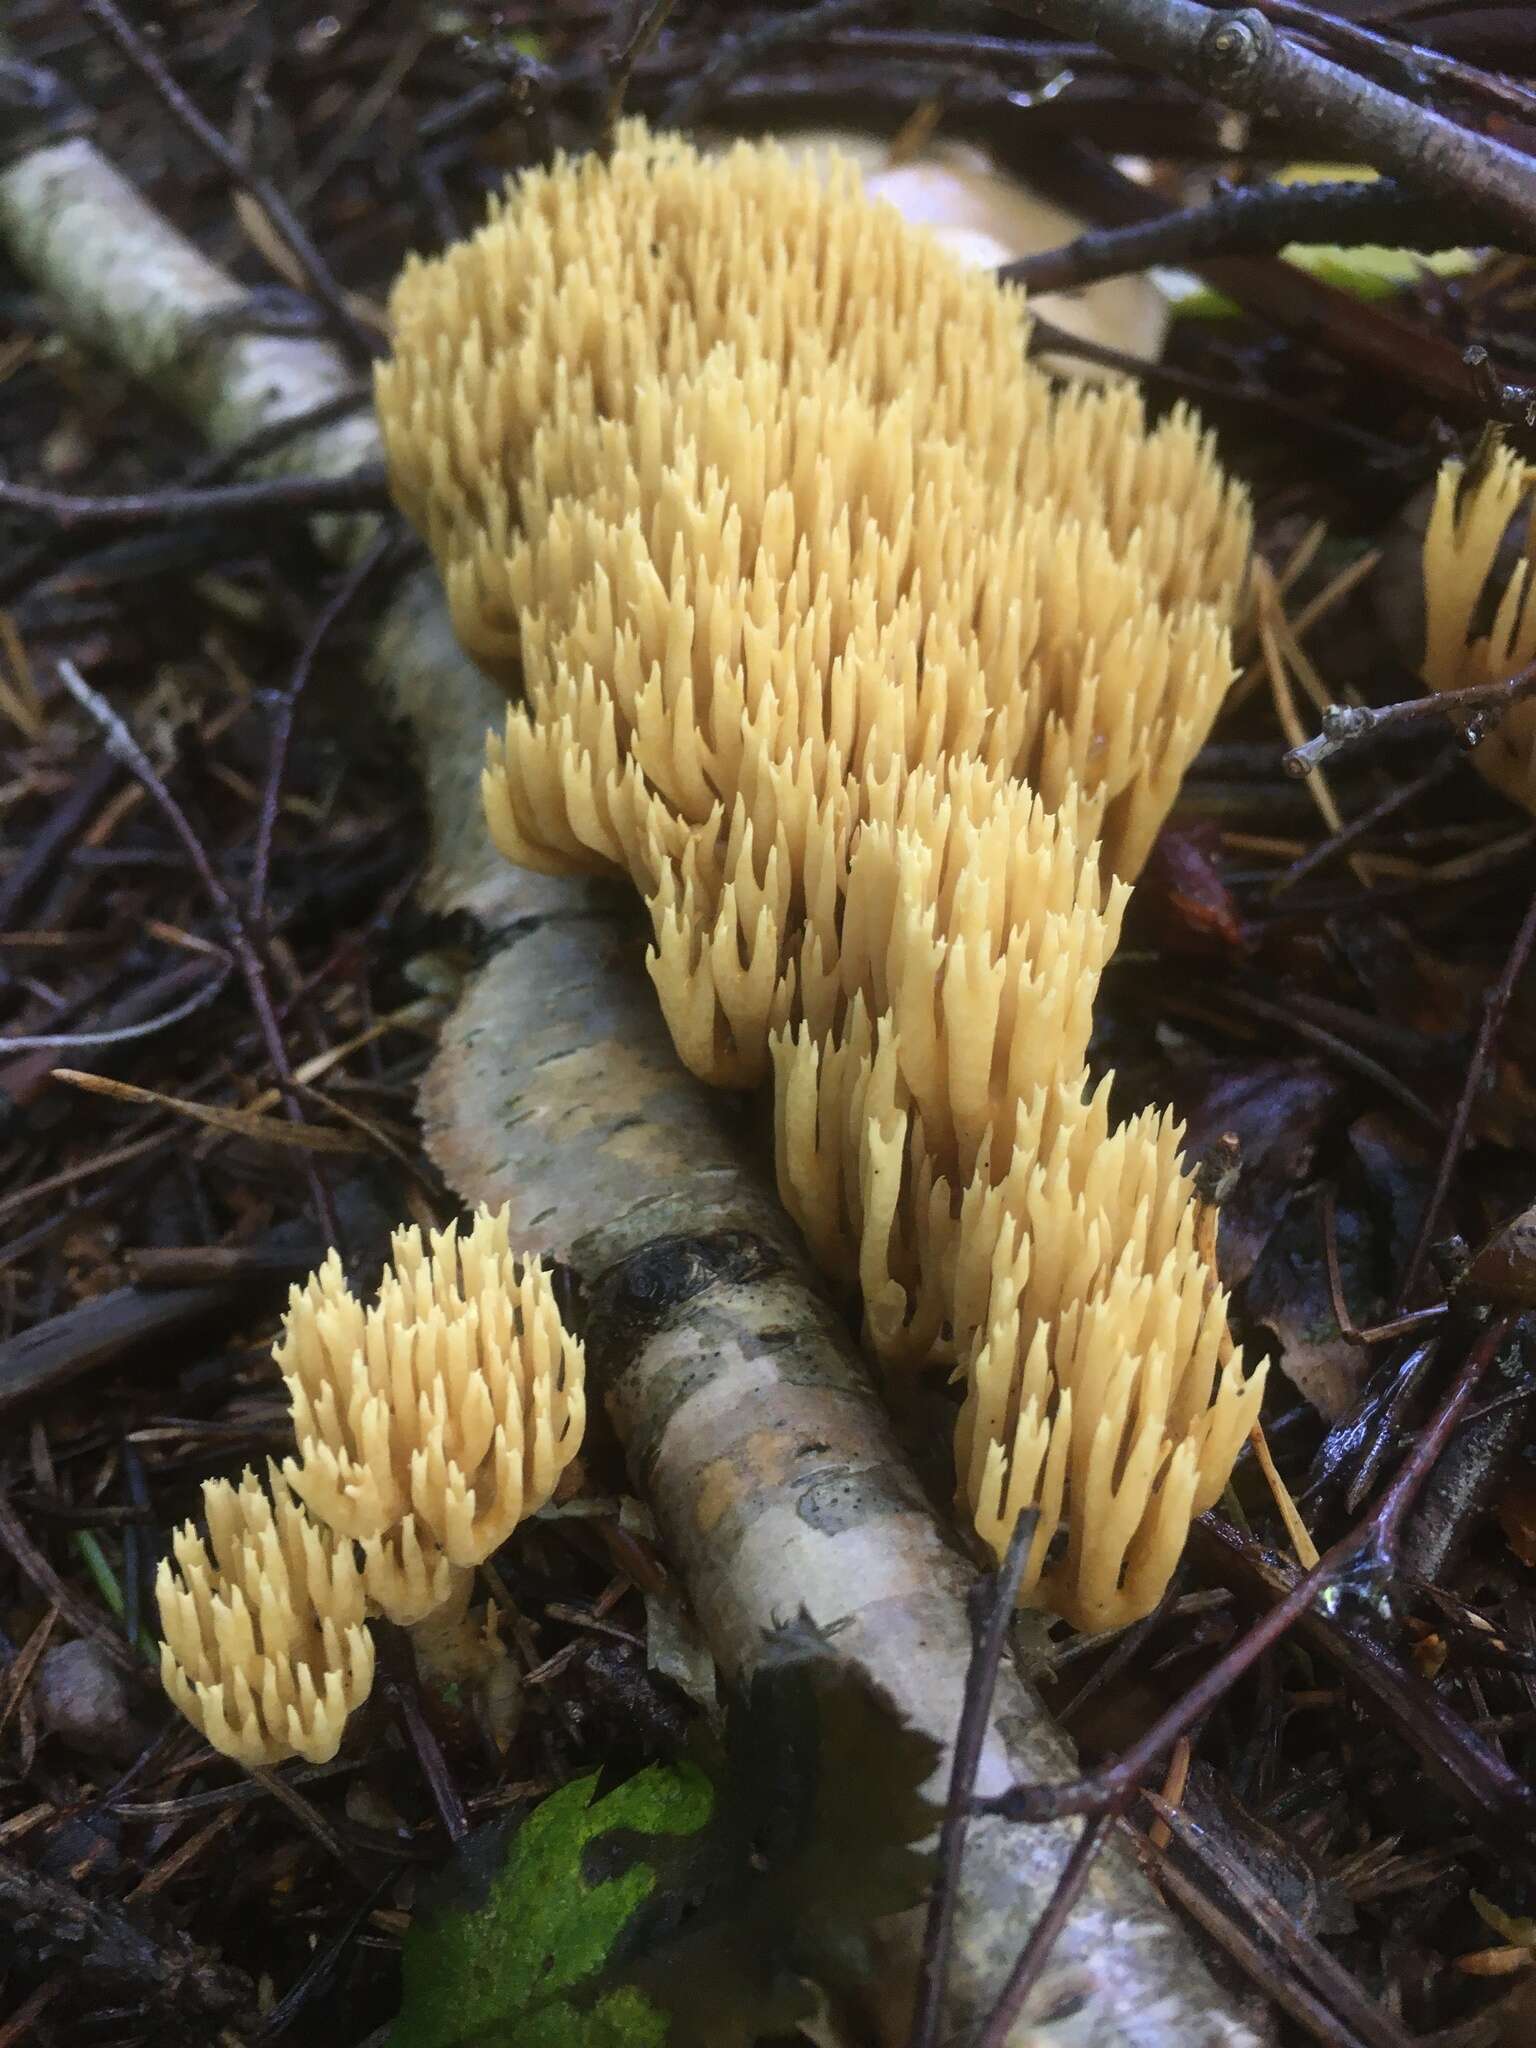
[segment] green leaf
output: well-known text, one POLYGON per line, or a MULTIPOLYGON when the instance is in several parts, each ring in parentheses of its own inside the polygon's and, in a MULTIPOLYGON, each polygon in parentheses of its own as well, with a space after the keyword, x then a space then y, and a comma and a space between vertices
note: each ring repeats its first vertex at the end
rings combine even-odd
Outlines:
POLYGON ((707 1821, 715 1800, 706 1776, 695 1767, 652 1766, 598 1800, 596 1773, 574 1781, 540 1804, 508 1840, 504 1826, 472 1838, 436 1907, 417 1917, 404 1949, 402 2008, 390 2048, 461 2048, 516 2039, 519 2048, 650 2048, 666 2039, 663 2019, 635 1993, 617 1989, 591 2010, 579 2009, 566 1995, 606 1963, 620 1934, 654 1886, 654 1871, 638 1859, 614 1877, 590 1881, 584 1859, 591 1844, 621 1832, 642 1839, 695 1832, 707 1821), (487 1886, 483 1873, 498 1858, 505 1858, 487 1886))
POLYGON ((919 1902, 931 1877, 935 1809, 925 1789, 938 1756, 934 1743, 904 1726, 888 1698, 804 1621, 771 1637, 747 1692, 729 1706, 723 1742, 701 1729, 686 1762, 652 1766, 600 1798, 591 1776, 564 1788, 538 1807, 511 1837, 488 1832, 466 1844, 435 1904, 424 1907, 405 1945, 403 2006, 390 2048, 662 2048, 744 2048, 812 2013, 820 1995, 847 1999, 869 1983, 874 1965, 868 1937, 874 1920, 919 1902))
POLYGON ((666 1944, 630 1958, 623 1975, 669 2013, 668 2048, 747 2048, 763 2036, 784 2033, 816 2009, 815 1985, 835 2000, 854 1996, 870 1982, 875 1966, 868 1936, 875 1920, 920 1902, 931 1878, 937 1809, 924 1790, 937 1762, 937 1745, 904 1724, 888 1698, 804 1619, 769 1638, 746 1693, 728 1712, 723 1755, 705 1762, 718 1787, 718 1811, 690 1874, 702 1903, 666 1944))

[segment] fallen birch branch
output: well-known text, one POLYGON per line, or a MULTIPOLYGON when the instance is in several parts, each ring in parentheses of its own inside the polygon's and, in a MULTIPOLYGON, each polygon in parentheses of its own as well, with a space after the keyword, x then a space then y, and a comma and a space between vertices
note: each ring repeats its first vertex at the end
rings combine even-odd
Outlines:
MULTIPOLYGON (((971 1650, 965 1595, 976 1574, 932 1509, 897 1442, 847 1329, 817 1287, 793 1230, 741 1141, 741 1103, 703 1091, 675 1061, 642 962, 632 904, 603 885, 538 877, 507 867, 486 841, 477 791, 484 732, 502 719, 500 698, 457 650, 435 580, 422 570, 397 585, 378 625, 371 673, 383 704, 408 722, 432 817, 431 907, 470 913, 488 933, 488 954, 447 1025, 421 1099, 429 1149, 465 1203, 509 1201, 522 1239, 570 1262, 586 1283, 594 1376, 711 1647, 728 1674, 751 1664, 764 1630, 804 1609, 943 1746, 946 1774, 971 1650)), ((240 291, 152 211, 87 141, 35 148, 0 173, 0 232, 73 333, 144 379, 222 448, 345 391, 350 372, 329 343, 223 333, 208 317, 239 305, 240 291)), ((1252 2048, 1254 2036, 1123 1845, 1106 1847, 1012 2038, 1033 2048, 1252 2048)), ((963 2039, 987 2011, 1069 1855, 1074 1828, 973 1821, 958 1895, 946 2038, 963 2039)), ((1011 1668, 999 1684, 976 1791, 1072 1775, 1070 1748, 1011 1668)), ((345 476, 380 456, 371 414, 361 413, 287 443, 277 466, 315 476, 345 476)), ((878 2039, 900 2041, 908 2026, 920 1927, 910 1915, 892 1926, 878 2039)), ((345 559, 369 541, 373 520, 332 515, 315 522, 323 546, 345 559)))

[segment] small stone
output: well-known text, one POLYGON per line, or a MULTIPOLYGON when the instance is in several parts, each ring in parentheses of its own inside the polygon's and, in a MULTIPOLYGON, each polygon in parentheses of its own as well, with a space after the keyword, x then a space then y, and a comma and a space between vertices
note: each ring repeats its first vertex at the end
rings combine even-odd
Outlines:
POLYGON ((139 1753, 149 1737, 128 1684, 100 1645, 83 1637, 48 1649, 39 1661, 31 1694, 43 1729, 76 1749, 126 1762, 139 1753))

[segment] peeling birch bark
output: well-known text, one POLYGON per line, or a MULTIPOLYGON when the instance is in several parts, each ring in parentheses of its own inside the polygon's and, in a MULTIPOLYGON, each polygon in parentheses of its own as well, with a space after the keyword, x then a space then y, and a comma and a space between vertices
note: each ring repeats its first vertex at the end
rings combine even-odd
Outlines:
MULTIPOLYGON (((507 867, 486 841, 477 793, 484 732, 502 716, 498 696, 457 650, 434 579, 424 570, 401 579, 378 626, 371 672, 384 705, 408 722, 433 824, 432 907, 471 913, 488 935, 489 953, 449 1022, 420 1100, 430 1151, 465 1202, 510 1200, 520 1238, 570 1262, 588 1286, 593 1374, 716 1657, 731 1674, 750 1666, 764 1630, 805 1608, 947 1752, 956 1724, 970 1648, 964 1597, 975 1571, 923 1494, 843 1322, 822 1293, 753 1153, 747 1106, 703 1091, 675 1061, 645 974, 636 905, 602 884, 532 876, 507 867)), ((240 299, 238 289, 165 223, 86 141, 39 148, 0 172, 0 232, 75 335, 143 378, 222 447, 345 389, 346 367, 322 341, 208 335, 200 320, 240 299)), ((1028 2048, 1256 2048, 1259 2038, 1120 1843, 1105 1851, 1013 2038, 1028 2048)), ((985 2010, 1062 1869, 1074 1827, 1019 1828, 989 1818, 973 1824, 960 1891, 947 2038, 963 2040, 985 2010)), ((1071 1775, 1075 1759, 1033 1695, 1010 1669, 1000 1683, 979 1786, 1071 1775)), ((273 467, 337 474, 380 456, 371 412, 291 442, 273 467)), ((912 1915, 891 1924, 880 2039, 905 2037, 918 1929, 912 1915)), ((333 519, 316 527, 333 554, 353 552, 370 522, 333 519)))

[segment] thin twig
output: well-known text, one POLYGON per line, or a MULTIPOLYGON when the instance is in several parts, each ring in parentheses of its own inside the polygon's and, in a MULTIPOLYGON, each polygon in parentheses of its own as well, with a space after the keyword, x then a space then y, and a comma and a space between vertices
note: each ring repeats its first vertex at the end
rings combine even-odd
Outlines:
POLYGON ((356 1858, 317 1808, 275 1770, 259 1766, 248 1766, 251 1778, 282 1804, 322 1848, 336 1861, 355 1873, 356 1858))
POLYGON ((86 529, 140 529, 202 519, 242 519, 279 513, 308 517, 317 513, 386 511, 391 503, 383 468, 370 465, 343 476, 280 477, 204 488, 167 487, 157 491, 116 496, 81 496, 0 480, 0 511, 34 516, 65 532, 86 529))
POLYGON ((247 906, 248 923, 259 932, 265 928, 271 852, 290 740, 297 707, 322 646, 357 601, 394 549, 397 533, 387 526, 351 567, 317 617, 286 686, 274 705, 267 770, 258 820, 247 906))
POLYGON ((1273 1003, 1242 988, 1230 986, 1221 990, 1222 998, 1240 1010, 1292 1032, 1351 1067, 1408 1110, 1432 1130, 1439 1131, 1440 1119, 1432 1108, 1391 1069, 1356 1046, 1281 1003, 1273 1003))
MULTIPOLYGON (((57 672, 69 692, 103 732, 108 751, 137 777, 162 811, 183 846, 214 909, 247 986, 262 1038, 290 1120, 301 1125, 306 1122, 261 962, 237 908, 182 809, 122 719, 67 659, 60 659, 57 672)), ((318 1218, 331 1245, 341 1242, 331 1197, 314 1160, 306 1157, 305 1167, 318 1218)))
POLYGON ((185 481, 188 486, 210 485, 278 451, 308 433, 315 433, 373 404, 370 386, 361 380, 314 404, 292 411, 191 464, 185 481))
POLYGON ((937 29, 854 27, 834 32, 830 40, 837 50, 902 62, 927 61, 973 68, 984 66, 993 73, 1005 70, 1028 73, 1034 81, 1069 65, 1075 71, 1089 66, 1108 67, 1114 64, 1102 50, 1087 42, 1068 43, 937 29))
POLYGON ((677 0, 639 0, 638 9, 630 34, 612 58, 604 121, 604 141, 607 148, 612 149, 633 73, 640 60, 655 42, 673 9, 677 0))
POLYGON ((1087 1819, 1071 1851, 1050 1898, 1030 1934, 976 2042, 976 2048, 1005 2048, 1013 2033, 1014 2024, 1088 1878, 1123 1802, 1118 1800, 1087 1819))
POLYGON ((879 9, 882 0, 821 0, 821 4, 788 14, 766 14, 748 29, 722 39, 699 72, 675 91, 664 104, 660 118, 662 126, 681 127, 693 123, 728 87, 731 81, 760 62, 769 53, 792 43, 810 43, 879 9))
POLYGON ((1536 895, 1532 896, 1498 981, 1487 995, 1478 1034, 1437 1168, 1434 1184, 1425 1206, 1395 1299, 1399 1312, 1407 1308, 1417 1288, 1465 1142, 1473 1110, 1517 983, 1525 970, 1536 943, 1536 895))
POLYGON ((1536 386, 1516 384, 1502 377, 1496 369, 1486 347, 1479 343, 1470 345, 1463 350, 1462 361, 1469 373, 1476 393, 1490 419, 1536 429, 1536 386))
MULTIPOLYGON (((1378 1629, 1359 1623, 1374 1608, 1380 1621, 1382 1599, 1371 1599, 1371 1582, 1341 1582, 1295 1619, 1295 1643, 1302 1652, 1326 1657, 1338 1671, 1349 1694, 1416 1755, 1421 1767, 1480 1829, 1498 1838, 1500 1846, 1526 1872, 1536 1871, 1536 1787, 1479 1734, 1453 1701, 1390 1650, 1378 1629)), ((1230 1524, 1212 1516, 1192 1531, 1192 1550, 1202 1570, 1250 1605, 1261 1608, 1290 1592, 1296 1582, 1289 1567, 1259 1551, 1230 1524)), ((1458 1432, 1470 1420, 1470 1405, 1458 1419, 1458 1432)), ((1493 1644, 1481 1630, 1478 1638, 1491 1649, 1493 1644)))
POLYGON ((1536 230, 1536 161, 1514 148, 1484 137, 1295 43, 1254 10, 1214 10, 1190 0, 1005 0, 1008 7, 1069 36, 1091 38, 1127 60, 1146 65, 1242 111, 1284 121, 1295 140, 1337 148, 1437 200, 1483 211, 1520 245, 1536 230))
POLYGON ((1298 778, 1306 776, 1337 753, 1361 740, 1378 736, 1385 729, 1400 730, 1440 716, 1453 726, 1458 713, 1468 713, 1481 739, 1504 711, 1536 692, 1536 665, 1535 661, 1508 677, 1494 682, 1429 694, 1380 707, 1330 704, 1323 710, 1319 735, 1287 751, 1282 763, 1287 773, 1298 778))
POLYGON ((1284 394, 1206 375, 1136 355, 1087 336, 1077 335, 1048 320, 1032 307, 1027 352, 1067 355, 1123 372, 1134 380, 1218 403, 1246 407, 1304 428, 1313 440, 1337 442, 1357 458, 1371 463, 1387 474, 1419 466, 1417 454, 1409 460, 1393 442, 1318 412, 1316 407, 1286 398, 1284 394))
POLYGON ((276 2040, 287 2032, 306 2004, 333 1976, 346 1950, 355 1941, 397 1877, 396 1872, 386 1869, 328 1944, 315 1950, 309 1962, 285 1994, 263 2014, 252 2038, 257 2044, 276 2040))
POLYGON ((1419 776, 1396 786, 1380 801, 1311 849, 1278 877, 1272 887, 1272 896, 1277 897, 1343 851, 1348 849, 1399 811, 1457 772, 1461 763, 1455 753, 1440 755, 1432 765, 1419 776))
POLYGON ((1422 195, 1388 179, 1303 185, 1269 184, 1222 192, 1208 202, 1128 226, 1085 233, 1069 243, 1018 259, 1001 268, 999 277, 1037 292, 1068 290, 1158 265, 1185 264, 1226 256, 1274 254, 1293 242, 1375 243, 1427 252, 1489 239, 1485 224, 1472 214, 1427 205, 1422 195))
POLYGON ((1362 70, 1376 69, 1410 83, 1421 93, 1432 82, 1480 97, 1511 112, 1527 114, 1536 109, 1536 92, 1519 80, 1473 66, 1418 43, 1404 44, 1359 23, 1294 0, 1255 0, 1260 10, 1281 25, 1295 28, 1354 53, 1362 70))
MULTIPOLYGON (((185 491, 205 488, 221 481, 248 464, 261 460, 309 433, 315 433, 372 403, 368 386, 361 382, 309 407, 302 408, 191 464, 180 483, 169 488, 185 491)), ((91 520, 72 526, 56 526, 28 548, 14 551, 9 561, 0 567, 0 604, 10 604, 40 582, 58 577, 72 567, 81 570, 80 555, 95 546, 91 520)))
POLYGON ((131 1648, 90 1602, 63 1581, 31 1537, 7 1493, 0 1488, 0 1545, 9 1555, 17 1573, 32 1584, 45 1600, 56 1606, 77 1634, 92 1638, 123 1673, 136 1676, 140 1667, 131 1648))
POLYGON ((402 1643, 401 1670, 386 1677, 384 1690, 393 1700, 404 1731, 422 1771, 439 1818, 450 1842, 460 1842, 469 1831, 468 1815, 441 1748, 423 1712, 413 1656, 407 1643, 402 1643))
POLYGON ((1017 1607, 1019 1587, 1039 1516, 1031 1509, 1019 1517, 998 1571, 977 1581, 970 1594, 973 1648, 967 1674, 938 1846, 938 1864, 927 1908, 909 2048, 936 2048, 945 2000, 959 1877, 974 1790, 1010 1624, 1017 1607))
POLYGON ((108 1047, 145 1038, 182 1021, 214 999, 226 984, 230 968, 219 970, 180 1004, 141 1023, 93 1033, 40 1035, 0 1036, 0 1055, 15 1051, 52 1050, 68 1051, 108 1047))
POLYGON ((1145 1796, 1166 1829, 1202 1858, 1223 1892, 1248 1916, 1249 1924, 1289 1955, 1290 1960, 1364 2048, 1413 2048, 1409 2035, 1364 1989, 1359 1982, 1306 1928, 1297 1933, 1289 1909, 1248 1865, 1186 1812, 1151 1792, 1145 1796))
POLYGON ((346 295, 314 242, 281 193, 211 124, 173 78, 165 64, 112 0, 80 0, 80 12, 111 40, 150 85, 174 119, 265 213, 272 227, 288 249, 339 336, 354 354, 368 360, 379 352, 380 338, 354 313, 346 295))
POLYGON ((1320 1223, 1331 1302, 1339 1332, 1347 1341, 1366 1347, 1412 1334, 1444 1319, 1449 1312, 1449 1303, 1441 1302, 1394 1318, 1386 1322, 1363 1328, 1355 1323, 1345 1296, 1337 1239, 1335 1190, 1331 1184, 1322 1189, 1320 1195, 1320 1223))
MULTIPOLYGON (((1137 1660, 1146 1645, 1167 1619, 1179 1600, 1177 1575, 1168 1585, 1155 1608, 1140 1619, 1113 1632, 1114 1639, 1106 1655, 1094 1665, 1088 1676, 1073 1694, 1057 1708, 1053 1707, 1054 1717, 1068 1730, 1087 1703, 1107 1686, 1113 1684, 1129 1666, 1137 1660)), ((1091 1640, 1103 1639, 1077 1638, 1073 1645, 1091 1640)))
POLYGON ((10 928, 29 895, 45 876, 52 876, 69 847, 118 780, 118 765, 105 755, 90 759, 52 815, 30 835, 15 864, 0 882, 0 928, 10 928))

